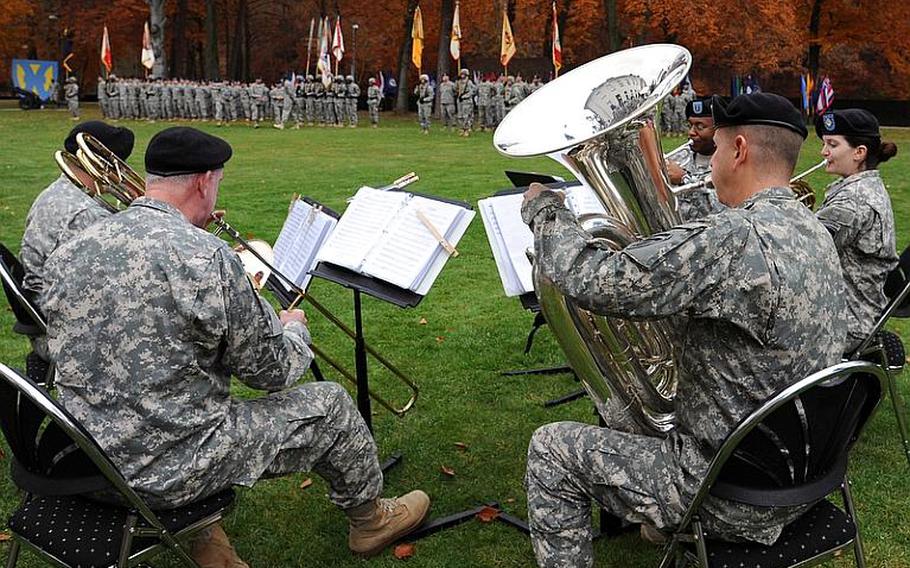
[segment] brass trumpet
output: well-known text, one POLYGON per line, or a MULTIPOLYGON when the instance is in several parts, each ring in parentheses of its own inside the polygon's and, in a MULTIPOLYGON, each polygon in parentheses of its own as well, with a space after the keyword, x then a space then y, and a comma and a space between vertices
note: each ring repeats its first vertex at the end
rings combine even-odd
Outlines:
MULTIPOLYGON (((75 155, 65 151, 56 151, 55 160, 61 170, 68 179, 108 211, 117 212, 145 194, 145 180, 133 169, 102 143, 87 133, 79 133, 76 138, 78 149, 75 155)), ((355 332, 308 293, 274 267, 270 246, 265 241, 247 240, 220 216, 212 214, 211 222, 215 236, 226 234, 236 245, 242 261, 251 255, 257 261, 251 278, 260 272, 258 288, 264 285, 275 291, 272 276, 297 296, 286 308, 291 309, 304 300, 308 303, 351 339, 357 338, 355 332)), ((412 380, 369 345, 364 344, 365 350, 407 387, 410 392, 408 400, 402 405, 397 407, 370 389, 369 395, 378 403, 400 418, 415 405, 420 389, 412 380)), ((315 344, 310 346, 314 353, 356 386, 356 376, 315 344)), ((417 180, 417 176, 412 171, 383 189, 401 188, 417 180)), ((249 273, 248 262, 245 267, 249 273)))

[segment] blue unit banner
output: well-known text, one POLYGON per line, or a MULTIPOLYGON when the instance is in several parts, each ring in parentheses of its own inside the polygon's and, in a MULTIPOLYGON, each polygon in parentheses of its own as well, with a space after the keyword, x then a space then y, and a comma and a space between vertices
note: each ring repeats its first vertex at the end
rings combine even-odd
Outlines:
POLYGON ((58 76, 59 69, 56 61, 13 59, 12 64, 12 83, 16 87, 35 94, 43 100, 49 99, 52 95, 52 87, 58 76))

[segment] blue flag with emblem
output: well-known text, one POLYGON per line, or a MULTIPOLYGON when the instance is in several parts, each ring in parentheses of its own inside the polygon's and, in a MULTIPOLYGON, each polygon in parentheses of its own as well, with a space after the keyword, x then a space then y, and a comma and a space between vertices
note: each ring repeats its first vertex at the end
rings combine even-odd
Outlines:
POLYGON ((12 59, 12 84, 16 87, 34 94, 44 101, 52 97, 52 85, 57 79, 59 70, 57 61, 30 60, 24 59, 12 59))

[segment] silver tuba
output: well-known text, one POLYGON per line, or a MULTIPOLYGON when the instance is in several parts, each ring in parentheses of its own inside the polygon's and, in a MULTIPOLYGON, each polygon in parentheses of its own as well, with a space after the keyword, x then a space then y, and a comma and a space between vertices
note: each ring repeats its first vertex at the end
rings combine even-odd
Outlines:
MULTIPOLYGON (((508 114, 494 133, 494 145, 501 153, 515 157, 548 155, 564 165, 575 177, 594 192, 608 213, 583 216, 578 219, 584 230, 616 249, 680 223, 674 196, 670 189, 660 140, 659 117, 664 100, 685 77, 691 65, 691 54, 678 45, 659 44, 638 47, 607 55, 563 75, 532 94, 508 114)), ((674 401, 677 379, 674 348, 666 321, 632 321, 601 316, 580 308, 535 267, 534 282, 541 309, 570 364, 603 415, 610 397, 617 396, 638 424, 650 432, 665 433, 674 428, 674 401)))

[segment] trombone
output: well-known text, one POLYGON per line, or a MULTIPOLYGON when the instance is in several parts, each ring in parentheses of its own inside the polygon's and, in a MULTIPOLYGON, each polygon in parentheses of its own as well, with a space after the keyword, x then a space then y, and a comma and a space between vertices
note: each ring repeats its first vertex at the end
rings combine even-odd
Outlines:
MULTIPOLYGON (((114 213, 129 205, 136 198, 145 195, 145 181, 139 174, 99 141, 86 133, 79 133, 77 137, 78 150, 75 155, 65 151, 58 151, 54 154, 57 165, 68 179, 108 211, 114 213), (105 196, 113 197, 113 201, 107 200, 105 196)), ((271 283, 271 274, 295 296, 286 309, 291 309, 304 300, 352 339, 356 339, 356 333, 336 316, 288 277, 275 268, 271 256, 271 247, 263 241, 247 240, 220 216, 213 214, 211 220, 215 236, 226 234, 234 241, 246 269, 250 272, 248 253, 255 258, 256 272, 250 275, 257 288, 267 284, 274 293, 278 285, 271 283)), ((369 394, 376 402, 400 418, 415 405, 420 389, 413 381, 372 347, 365 343, 365 350, 407 387, 410 392, 408 400, 399 408, 370 389, 369 394)), ((357 384, 355 375, 314 344, 310 346, 313 352, 353 384, 357 384)), ((399 189, 420 179, 412 172, 380 189, 399 189)), ((284 294, 276 293, 276 297, 282 298, 284 294)))

